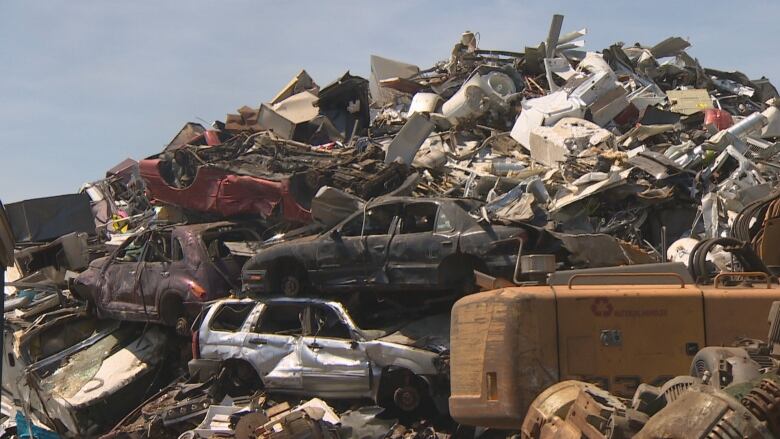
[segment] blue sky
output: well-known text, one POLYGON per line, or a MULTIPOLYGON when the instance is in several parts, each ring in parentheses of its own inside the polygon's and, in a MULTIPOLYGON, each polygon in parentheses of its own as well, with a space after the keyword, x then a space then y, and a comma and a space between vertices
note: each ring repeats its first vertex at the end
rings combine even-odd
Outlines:
POLYGON ((565 14, 564 32, 588 27, 587 48, 598 51, 614 42, 653 44, 668 36, 681 36, 692 41, 690 52, 708 67, 740 70, 752 77, 765 75, 780 86, 780 59, 778 55, 780 2, 760 1, 731 2, 716 0, 705 2, 661 1, 488 1, 394 2, 354 1, 161 1, 1 0, 0 11, 0 198, 6 203, 28 198, 75 192, 82 183, 100 178, 106 170, 127 157, 141 158, 158 152, 186 121, 201 119, 211 122, 245 104, 255 106, 271 97, 303 67, 323 86, 347 70, 365 77, 369 71, 369 55, 373 53, 427 67, 447 56, 463 30, 479 31, 481 48, 519 50, 544 40, 552 13, 565 14))

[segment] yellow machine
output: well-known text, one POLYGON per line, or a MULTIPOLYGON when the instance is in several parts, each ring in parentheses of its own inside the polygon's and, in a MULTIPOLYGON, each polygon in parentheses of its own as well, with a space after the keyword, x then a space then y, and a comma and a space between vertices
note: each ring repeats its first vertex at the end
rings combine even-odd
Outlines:
POLYGON ((539 393, 556 382, 572 379, 591 382, 619 396, 630 397, 641 382, 657 385, 675 376, 688 374, 692 358, 701 347, 733 344, 739 338, 764 339, 768 329, 766 317, 772 302, 780 299, 780 286, 772 284, 764 273, 728 273, 719 275, 712 286, 688 284, 682 275, 672 273, 604 273, 600 274, 573 274, 559 284, 509 287, 483 292, 462 298, 453 307, 451 329, 451 382, 450 413, 459 423, 496 428, 519 429, 530 404, 539 393), (761 283, 732 282, 757 277, 762 277, 761 283))

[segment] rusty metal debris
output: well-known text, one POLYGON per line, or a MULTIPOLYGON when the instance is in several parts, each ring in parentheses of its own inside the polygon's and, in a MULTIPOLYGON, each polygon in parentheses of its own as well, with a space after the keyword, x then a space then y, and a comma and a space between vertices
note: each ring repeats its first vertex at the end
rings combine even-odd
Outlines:
POLYGON ((210 125, 187 122, 155 156, 125 160, 72 194, 0 205, 0 266, 10 266, 4 290, 3 379, 3 428, 28 437, 185 438, 223 437, 283 439, 360 438, 434 439, 489 437, 495 429, 520 431, 521 437, 688 437, 688 418, 749 437, 778 432, 778 322, 763 345, 765 308, 780 297, 780 190, 780 95, 768 79, 707 68, 686 52, 692 43, 676 36, 650 45, 617 43, 598 51, 585 49, 586 29, 565 32, 563 15, 556 15, 537 46, 483 49, 476 32, 464 31, 442 61, 424 67, 371 54, 366 78, 346 72, 323 87, 303 69, 264 102, 250 102, 210 125), (688 411, 707 404, 723 409, 693 416, 688 411), (693 377, 670 379, 685 372, 693 360, 693 377))
POLYGON ((768 342, 747 340, 732 348, 706 347, 698 353, 691 363, 691 376, 679 376, 660 386, 639 384, 631 399, 620 398, 589 383, 578 381, 565 381, 554 385, 542 392, 531 404, 520 431, 522 439, 574 438, 602 439, 611 438, 634 438, 638 439, 705 437, 742 438, 773 438, 780 434, 780 358, 767 349, 778 340, 775 330, 780 323, 780 302, 775 302, 770 313, 770 333, 768 342))

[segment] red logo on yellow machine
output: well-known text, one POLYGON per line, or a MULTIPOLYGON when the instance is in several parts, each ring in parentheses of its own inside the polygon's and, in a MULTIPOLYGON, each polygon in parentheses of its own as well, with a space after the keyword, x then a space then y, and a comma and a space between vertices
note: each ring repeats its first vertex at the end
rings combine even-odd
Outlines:
POLYGON ((591 306, 591 310, 594 315, 600 317, 607 317, 611 316, 614 310, 613 306, 607 298, 602 297, 600 298, 596 298, 591 306))

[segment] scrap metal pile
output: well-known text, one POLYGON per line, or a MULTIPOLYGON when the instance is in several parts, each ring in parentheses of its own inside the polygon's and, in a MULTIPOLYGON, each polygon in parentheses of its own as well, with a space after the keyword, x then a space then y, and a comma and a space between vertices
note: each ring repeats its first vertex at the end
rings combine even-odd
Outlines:
MULTIPOLYGON (((364 200, 388 194, 475 198, 487 203, 476 213, 486 222, 531 224, 570 234, 608 234, 633 245, 657 261, 678 260, 687 263, 697 241, 728 237, 747 242, 753 239, 743 231, 755 216, 739 222, 752 203, 771 196, 778 179, 776 136, 780 135, 780 101, 776 90, 766 78, 750 81, 744 74, 705 68, 685 51, 691 44, 675 36, 652 46, 616 44, 595 53, 582 50, 584 30, 561 34, 563 17, 555 15, 548 38, 538 46, 515 52, 479 48, 475 33, 465 32, 447 60, 425 68, 372 55, 369 81, 348 73, 323 89, 303 70, 269 102, 256 108, 243 107, 209 129, 189 123, 159 157, 140 162, 151 200, 221 217, 252 214, 298 224, 309 223, 317 193, 329 185, 364 200)), ((753 260, 741 258, 743 269, 762 270, 753 260)), ((719 270, 730 264, 724 257, 711 257, 719 270)), ((697 266, 696 277, 708 275, 697 266)), ((732 249, 736 241, 721 242, 732 249)))
MULTIPOLYGON (((749 80, 744 74, 705 68, 685 51, 691 43, 674 36, 651 46, 617 43, 598 52, 584 50, 585 29, 562 34, 563 17, 555 15, 547 39, 520 52, 479 48, 478 33, 464 32, 447 58, 427 68, 371 55, 369 79, 347 73, 322 88, 303 70, 266 103, 244 107, 209 126, 188 122, 159 154, 138 161, 127 159, 77 193, 5 205, 16 242, 15 267, 6 286, 3 374, 3 412, 7 430, 36 437, 187 438, 447 438, 461 431, 448 414, 450 309, 455 299, 476 291, 479 275, 509 283, 537 282, 553 271, 674 261, 684 263, 695 279, 708 283, 719 271, 778 273, 780 221, 780 96, 768 79, 749 80)), ((639 431, 626 404, 591 386, 573 385, 586 413, 557 414, 555 426, 599 408, 604 423, 619 422, 625 431, 639 431)))

